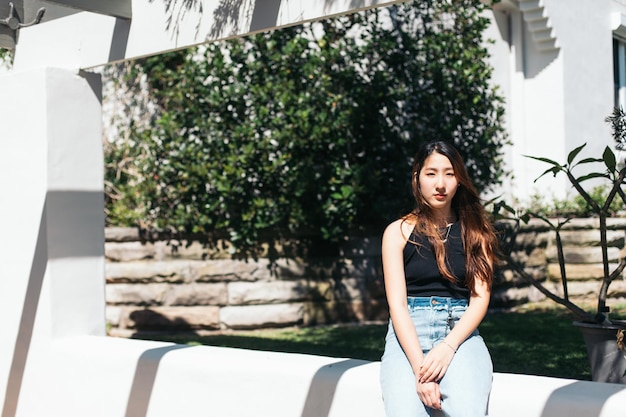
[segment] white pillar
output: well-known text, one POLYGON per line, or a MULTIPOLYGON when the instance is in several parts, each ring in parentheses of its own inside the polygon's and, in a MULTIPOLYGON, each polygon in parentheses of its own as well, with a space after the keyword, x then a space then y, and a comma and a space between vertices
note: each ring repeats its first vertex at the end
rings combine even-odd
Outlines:
POLYGON ((28 363, 55 340, 74 335, 105 335, 103 173, 103 161, 101 135, 101 85, 99 76, 60 69, 44 68, 0 76, 0 228, 0 331, 2 338, 0 345, 0 415, 10 417, 16 415, 20 393, 28 383, 28 363))

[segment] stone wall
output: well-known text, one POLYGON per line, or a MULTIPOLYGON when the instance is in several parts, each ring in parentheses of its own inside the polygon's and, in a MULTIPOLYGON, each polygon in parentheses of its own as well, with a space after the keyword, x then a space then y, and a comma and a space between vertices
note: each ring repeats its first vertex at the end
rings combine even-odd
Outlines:
MULTIPOLYGON (((566 265, 565 270, 568 283, 568 291, 570 299, 578 303, 595 306, 603 274, 603 267, 600 241, 599 220, 595 218, 588 219, 573 219, 562 227, 560 233, 566 265)), ((525 266, 525 270, 536 279, 542 282, 545 287, 562 297, 563 291, 556 241, 556 235, 544 221, 532 220, 521 228, 513 243, 512 257, 525 266)), ((500 271, 495 281, 493 305, 512 305, 528 301, 540 301, 547 298, 533 287, 528 287, 527 283, 505 266, 500 271)), ((611 272, 618 266, 620 257, 625 257, 626 218, 613 218, 607 220, 607 246, 611 272)), ((623 274, 610 285, 607 299, 608 303, 626 303, 626 282, 623 274)))
MULTIPOLYGON (((339 250, 340 257, 280 258, 271 263, 268 259, 250 260, 233 259, 227 252, 210 249, 197 242, 169 240, 143 240, 136 228, 106 228, 106 277, 107 321, 112 333, 134 331, 253 329, 259 328, 387 320, 380 259, 380 237, 355 239, 339 250)), ((563 228, 562 237, 565 249, 570 298, 594 303, 602 274, 601 253, 598 245, 599 233, 596 219, 575 219, 563 228)), ((526 271, 560 293, 560 279, 554 235, 544 223, 534 221, 523 227, 515 241, 514 258, 525 264, 526 271)), ((501 268, 495 281, 492 308, 504 308, 530 301, 539 301, 546 297, 505 268, 501 268)), ((626 219, 610 219, 608 235, 610 257, 613 269, 623 254, 626 219)), ((609 297, 623 302, 626 298, 626 283, 622 277, 611 284, 609 297)))
POLYGON ((387 314, 381 275, 379 239, 360 238, 341 249, 341 257, 317 257, 313 259, 281 258, 271 262, 267 259, 251 260, 234 259, 225 252, 208 248, 197 242, 164 240, 142 241, 138 229, 126 228, 106 228, 106 279, 107 321, 112 332, 125 330, 140 331, 177 329, 206 330, 247 329, 342 322, 359 322, 385 319, 387 314))

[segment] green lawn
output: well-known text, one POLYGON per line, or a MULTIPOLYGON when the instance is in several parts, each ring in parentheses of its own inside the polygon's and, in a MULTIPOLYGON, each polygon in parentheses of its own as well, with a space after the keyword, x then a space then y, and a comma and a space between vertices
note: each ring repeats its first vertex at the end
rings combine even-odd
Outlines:
MULTIPOLYGON (((586 380, 590 380, 590 371, 583 339, 578 329, 572 325, 573 318, 558 308, 549 310, 499 313, 489 313, 480 327, 480 331, 491 353, 496 372, 532 374, 586 380)), ((371 360, 379 360, 383 349, 383 341, 386 327, 383 323, 362 325, 343 325, 251 331, 204 335, 191 334, 149 335, 134 335, 135 338, 170 341, 178 343, 211 345, 283 352, 300 353, 371 360)))
POLYGON ((480 330, 492 355, 495 371, 499 372, 516 373, 572 378, 582 380, 591 380, 591 375, 584 341, 579 329, 572 325, 573 319, 563 313, 551 312, 527 312, 525 313, 511 313, 489 314, 481 325, 480 330))

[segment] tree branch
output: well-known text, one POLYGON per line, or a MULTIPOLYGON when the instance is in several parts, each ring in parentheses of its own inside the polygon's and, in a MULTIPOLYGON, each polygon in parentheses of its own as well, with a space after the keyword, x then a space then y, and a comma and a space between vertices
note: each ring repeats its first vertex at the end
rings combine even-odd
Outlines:
POLYGON ((594 321, 594 317, 589 313, 568 300, 560 297, 554 294, 524 270, 522 265, 517 262, 509 255, 505 255, 505 260, 508 265, 513 268, 514 271, 526 281, 539 290, 540 292, 553 301, 565 307, 569 310, 579 319, 583 321, 594 321))

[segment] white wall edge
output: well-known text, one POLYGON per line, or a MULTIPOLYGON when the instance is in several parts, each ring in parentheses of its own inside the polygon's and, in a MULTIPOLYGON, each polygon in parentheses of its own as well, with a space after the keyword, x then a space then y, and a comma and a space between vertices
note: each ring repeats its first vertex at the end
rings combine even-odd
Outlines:
MULTIPOLYGON (((170 343, 91 336, 81 336, 56 340, 48 349, 31 353, 19 403, 17 416, 48 415, 117 417, 143 416, 202 415, 237 416, 249 415, 273 417, 292 416, 308 417, 385 416, 378 377, 380 363, 352 359, 218 347, 177 345, 170 343)), ((490 403, 490 417, 591 417, 614 417, 622 414, 626 403, 626 385, 609 384, 548 377, 496 373, 490 403)))

